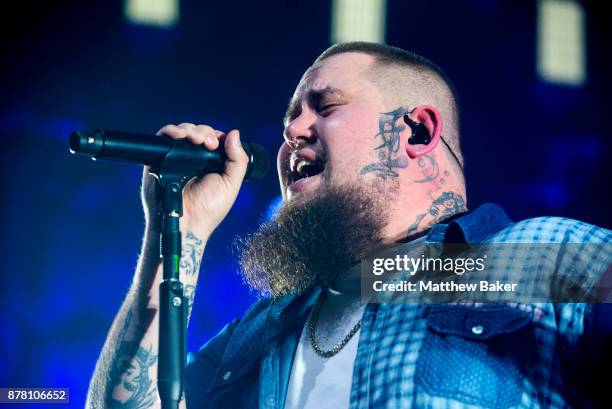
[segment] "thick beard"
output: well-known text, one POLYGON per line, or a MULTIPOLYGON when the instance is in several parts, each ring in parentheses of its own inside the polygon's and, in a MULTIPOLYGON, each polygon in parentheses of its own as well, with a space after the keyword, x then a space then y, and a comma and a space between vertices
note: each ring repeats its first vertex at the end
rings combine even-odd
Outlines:
POLYGON ((262 224, 256 232, 246 238, 238 240, 240 263, 244 280, 253 290, 261 295, 269 295, 279 297, 291 294, 298 294, 315 286, 330 286, 346 277, 350 269, 359 263, 362 258, 378 246, 382 240, 382 230, 389 219, 384 209, 385 195, 379 187, 352 186, 343 188, 337 187, 324 188, 320 194, 306 201, 295 201, 283 205, 272 221, 262 224))

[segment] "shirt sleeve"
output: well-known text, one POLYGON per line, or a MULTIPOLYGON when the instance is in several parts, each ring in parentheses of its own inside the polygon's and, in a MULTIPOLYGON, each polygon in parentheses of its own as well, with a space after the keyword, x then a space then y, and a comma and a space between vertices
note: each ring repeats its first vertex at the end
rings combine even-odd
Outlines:
POLYGON ((237 318, 228 324, 214 337, 203 346, 196 353, 187 353, 187 364, 185 369, 184 384, 185 396, 187 403, 188 409, 203 409, 207 400, 208 391, 212 384, 216 372, 231 337, 240 320, 237 318))

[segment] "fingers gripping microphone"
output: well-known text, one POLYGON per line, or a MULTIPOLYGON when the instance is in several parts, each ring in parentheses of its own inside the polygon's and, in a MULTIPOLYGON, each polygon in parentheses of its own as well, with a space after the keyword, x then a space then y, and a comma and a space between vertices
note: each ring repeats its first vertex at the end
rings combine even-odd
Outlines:
MULTIPOLYGON (((195 145, 184 139, 176 139, 166 136, 152 136, 97 129, 93 131, 76 131, 71 134, 69 144, 70 152, 88 155, 95 159, 99 159, 137 163, 148 165, 154 168, 159 168, 170 151, 181 160, 172 161, 174 168, 168 170, 180 173, 187 173, 197 175, 222 172, 227 158, 222 145, 216 151, 209 151, 200 145, 195 145)), ((269 160, 267 152, 263 146, 253 143, 242 141, 242 145, 249 158, 245 179, 252 180, 262 178, 267 172, 269 160)))

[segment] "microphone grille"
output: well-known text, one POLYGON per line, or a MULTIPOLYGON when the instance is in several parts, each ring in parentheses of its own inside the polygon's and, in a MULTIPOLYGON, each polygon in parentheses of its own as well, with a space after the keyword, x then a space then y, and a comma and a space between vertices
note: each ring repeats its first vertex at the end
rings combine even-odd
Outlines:
POLYGON ((249 142, 243 142, 243 147, 249 156, 249 162, 245 179, 252 180, 260 179, 266 175, 269 165, 269 156, 267 150, 261 145, 249 142))

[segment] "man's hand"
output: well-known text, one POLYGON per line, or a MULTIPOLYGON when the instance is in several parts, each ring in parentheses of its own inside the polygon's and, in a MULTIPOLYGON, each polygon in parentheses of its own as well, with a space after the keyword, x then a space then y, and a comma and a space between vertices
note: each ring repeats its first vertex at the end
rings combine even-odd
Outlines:
MULTIPOLYGON (((166 135, 175 139, 186 138, 193 144, 200 144, 209 150, 216 150, 222 142, 228 159, 223 174, 211 173, 199 178, 195 178, 188 183, 183 193, 183 216, 181 220, 181 231, 191 230, 198 236, 206 240, 228 213, 236 198, 245 175, 248 163, 248 157, 240 142, 240 136, 237 130, 230 131, 227 135, 223 132, 206 125, 197 125, 189 123, 183 123, 179 125, 166 125, 158 131, 157 135, 166 135)), ((157 184, 153 176, 149 174, 149 168, 145 167, 143 176, 142 197, 147 223, 156 230, 157 207, 155 191, 157 184)))

